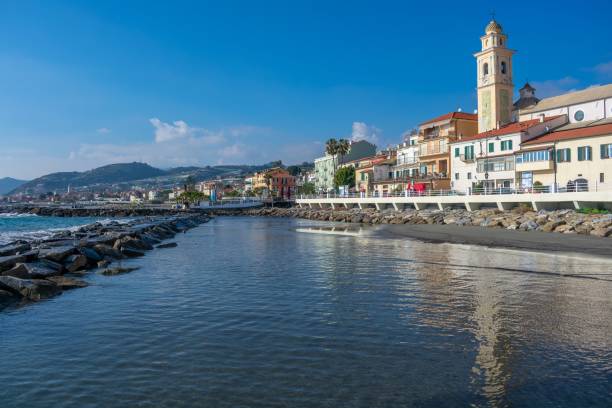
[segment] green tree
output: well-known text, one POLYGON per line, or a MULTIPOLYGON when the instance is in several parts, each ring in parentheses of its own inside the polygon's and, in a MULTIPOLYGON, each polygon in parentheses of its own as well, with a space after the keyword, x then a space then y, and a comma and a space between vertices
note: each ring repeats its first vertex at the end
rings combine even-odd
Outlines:
POLYGON ((314 183, 306 182, 301 186, 300 191, 300 193, 303 194, 315 194, 315 187, 314 183))
POLYGON ((287 171, 293 176, 298 176, 300 173, 301 172, 301 168, 300 167, 295 165, 292 165, 287 167, 287 171))
POLYGON ((355 169, 352 167, 341 167, 336 173, 334 177, 334 183, 336 188, 340 186, 347 186, 350 188, 355 186, 355 169))
POLYGON ((340 157, 340 164, 343 164, 344 156, 349 153, 350 149, 350 144, 348 140, 346 139, 341 139, 338 141, 337 152, 340 157))

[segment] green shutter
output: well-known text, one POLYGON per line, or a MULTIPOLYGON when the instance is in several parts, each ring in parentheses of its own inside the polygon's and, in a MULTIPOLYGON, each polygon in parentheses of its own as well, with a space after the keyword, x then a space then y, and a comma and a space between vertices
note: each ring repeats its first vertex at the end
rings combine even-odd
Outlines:
POLYGON ((608 158, 607 155, 607 144, 601 144, 600 147, 600 157, 601 159, 605 159, 608 158))
POLYGON ((512 150, 513 146, 513 142, 514 141, 510 140, 508 142, 508 150, 512 150))
POLYGON ((460 148, 456 147, 454 151, 455 151, 455 157, 459 157, 460 155, 460 148))
POLYGON ((584 147, 578 147, 578 161, 583 161, 584 159, 584 147))
POLYGON ((556 151, 556 159, 557 163, 561 162, 562 160, 562 149, 561 151, 560 149, 556 151))
POLYGON ((587 146, 585 149, 586 153, 586 160, 592 161, 592 148, 591 146, 587 146))
POLYGON ((489 153, 493 153, 494 151, 494 143, 492 142, 488 144, 488 151, 489 153))
POLYGON ((566 160, 567 162, 571 162, 571 150, 572 149, 568 148, 564 150, 566 150, 566 160))

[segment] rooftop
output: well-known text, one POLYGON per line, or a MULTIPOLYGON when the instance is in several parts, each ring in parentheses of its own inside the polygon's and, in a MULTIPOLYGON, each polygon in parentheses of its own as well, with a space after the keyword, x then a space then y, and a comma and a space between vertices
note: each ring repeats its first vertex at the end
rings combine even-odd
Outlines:
MULTIPOLYGON (((514 134, 522 132, 528 130, 528 129, 541 123, 539 118, 520 122, 514 122, 503 126, 498 129, 494 129, 489 131, 483 132, 473 136, 465 137, 455 142, 458 143, 468 141, 476 140, 498 136, 514 134)), ((544 123, 558 118, 564 115, 553 116, 544 118, 544 123)))
POLYGON ((577 104, 612 97, 612 84, 595 86, 579 91, 568 93, 562 95, 541 99, 534 107, 521 111, 521 114, 533 113, 577 104))
POLYGON ((612 135, 612 123, 605 123, 591 126, 561 130, 557 130, 523 143, 523 145, 534 145, 551 142, 581 138, 606 135, 612 135))
POLYGON ((445 114, 430 120, 421 123, 420 126, 433 123, 440 122, 453 119, 458 119, 478 121, 478 115, 464 112, 451 112, 446 114, 445 114))

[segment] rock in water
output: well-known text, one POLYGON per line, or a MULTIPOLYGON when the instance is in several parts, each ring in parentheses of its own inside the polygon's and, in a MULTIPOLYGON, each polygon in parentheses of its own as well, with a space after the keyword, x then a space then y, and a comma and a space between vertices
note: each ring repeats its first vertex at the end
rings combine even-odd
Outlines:
POLYGON ((9 276, 0 276, 0 288, 16 293, 30 300, 37 301, 51 297, 61 293, 61 288, 48 280, 36 279, 21 279, 9 276))
POLYGON ((60 271, 47 266, 42 262, 36 262, 34 263, 19 263, 13 268, 9 270, 2 273, 2 275, 7 276, 11 276, 16 277, 22 279, 44 279, 48 277, 53 276, 60 275, 60 271))
POLYGON ((88 265, 87 257, 83 255, 79 254, 80 255, 71 255, 67 257, 64 265, 67 271, 72 273, 84 268, 88 265))
POLYGON ((7 245, 0 247, 0 257, 14 255, 27 251, 31 249, 30 245, 26 243, 12 243, 14 244, 7 245))
POLYGON ((110 276, 122 274, 129 273, 138 269, 140 268, 136 267, 114 267, 116 268, 111 268, 105 269, 102 273, 103 275, 110 276))
POLYGON ((142 251, 138 249, 127 246, 121 246, 120 250, 122 254, 128 257, 141 257, 145 255, 146 254, 142 251))
POLYGON ((93 264, 97 263, 103 259, 101 255, 96 251, 92 248, 82 247, 83 248, 79 248, 79 252, 86 257, 88 261, 93 264))
POLYGON ((177 247, 177 243, 175 242, 169 242, 171 243, 166 243, 157 245, 156 248, 170 248, 177 247))
POLYGON ((112 257, 110 258, 120 259, 125 258, 119 250, 112 247, 108 245, 100 244, 97 245, 93 248, 99 253, 105 256, 112 257))
POLYGON ((60 246, 58 247, 54 247, 41 249, 38 257, 43 258, 56 262, 61 262, 67 257, 75 252, 75 246, 60 246))
POLYGON ((61 288, 65 290, 70 289, 87 287, 88 283, 82 280, 63 276, 55 276, 47 278, 47 279, 61 288))

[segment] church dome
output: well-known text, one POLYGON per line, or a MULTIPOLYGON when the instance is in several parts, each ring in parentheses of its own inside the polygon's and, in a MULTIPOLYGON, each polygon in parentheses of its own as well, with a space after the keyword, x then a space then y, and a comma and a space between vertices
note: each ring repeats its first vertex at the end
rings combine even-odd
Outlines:
POLYGON ((485 32, 486 34, 495 33, 502 33, 503 30, 501 25, 496 21, 495 20, 491 20, 487 26, 486 25, 485 32))

